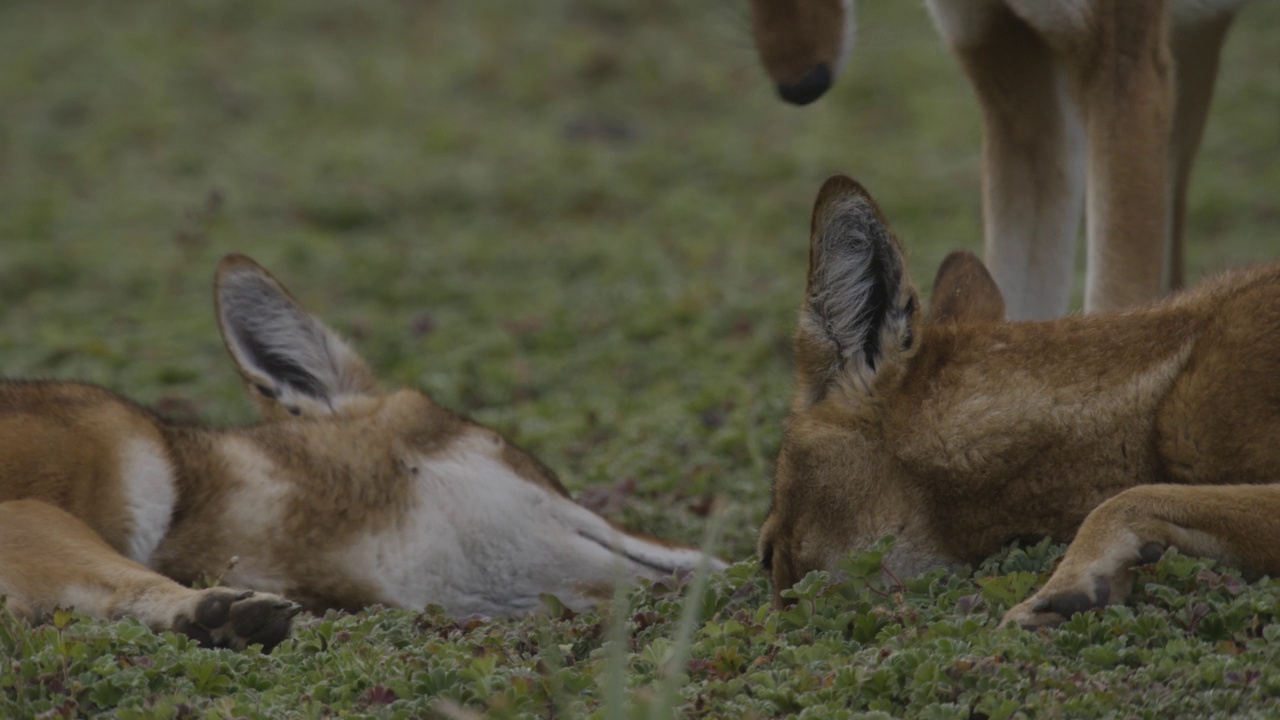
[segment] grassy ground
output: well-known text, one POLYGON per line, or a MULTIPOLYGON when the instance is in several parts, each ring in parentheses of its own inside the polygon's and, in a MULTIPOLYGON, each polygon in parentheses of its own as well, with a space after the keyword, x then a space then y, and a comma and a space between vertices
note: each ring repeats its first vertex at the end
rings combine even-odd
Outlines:
MULTIPOLYGON (((1114 609, 1044 637, 992 629, 1002 607, 1046 565, 1045 549, 993 559, 984 577, 930 577, 883 599, 856 581, 828 588, 816 577, 800 615, 772 613, 751 557, 790 384, 789 335, 802 288, 809 206, 820 182, 833 171, 854 174, 875 193, 907 244, 921 284, 949 249, 978 246, 978 119, 969 90, 915 3, 867 3, 852 68, 829 99, 801 111, 778 103, 754 60, 743 2, 552 0, 529 6, 486 0, 190 0, 168 3, 11 0, 0 7, 0 370, 9 377, 85 378, 178 413, 230 424, 251 418, 214 325, 208 281, 218 256, 245 251, 273 270, 317 313, 350 336, 389 383, 421 385, 443 402, 502 429, 558 470, 567 485, 631 527, 696 543, 712 505, 725 511, 724 556, 745 562, 711 583, 678 699, 681 714, 769 716, 811 708, 816 715, 873 711, 935 717, 1038 715, 1262 713, 1256 699, 1280 689, 1273 612, 1280 591, 1269 583, 1247 586, 1178 557, 1161 563, 1136 609, 1114 609)), ((0 644, 15 660, 0 669, 0 716, 97 714, 119 705, 121 717, 399 717, 476 712, 565 716, 662 705, 661 668, 676 649, 681 587, 635 593, 623 627, 593 616, 479 624, 428 613, 378 611, 302 621, 294 639, 271 656, 204 652, 125 623, 85 622, 33 630, 0 620, 0 644)), ((1276 255, 1280 85, 1274 42, 1280 7, 1254 2, 1234 31, 1193 189, 1189 232, 1192 275, 1276 255)))

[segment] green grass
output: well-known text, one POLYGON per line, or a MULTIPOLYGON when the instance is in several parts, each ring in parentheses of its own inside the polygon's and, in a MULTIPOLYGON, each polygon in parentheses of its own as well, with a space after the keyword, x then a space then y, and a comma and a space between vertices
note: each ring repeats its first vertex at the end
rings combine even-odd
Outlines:
MULTIPOLYGON (((216 333, 209 286, 214 263, 226 251, 248 252, 278 275, 311 309, 351 337, 389 384, 418 384, 446 404, 503 430, 555 468, 573 492, 616 489, 610 517, 643 531, 697 543, 711 505, 724 510, 723 556, 744 561, 711 582, 682 667, 679 715, 766 717, 813 708, 814 717, 875 711, 914 717, 1132 715, 1262 714, 1260 698, 1279 689, 1273 584, 1238 585, 1178 557, 1157 565, 1136 605, 1081 617, 1047 636, 993 628, 1011 593, 1046 568, 1044 553, 1007 552, 974 577, 929 576, 883 598, 855 579, 835 586, 812 577, 797 615, 772 611, 752 554, 790 387, 789 336, 802 289, 810 202, 826 175, 847 171, 871 188, 908 246, 917 282, 926 283, 948 250, 980 245, 977 111, 967 86, 916 3, 863 3, 861 42, 837 91, 803 111, 777 102, 753 56, 744 2, 551 0, 533 5, 480 0, 188 0, 165 3, 12 0, 0 6, 0 368, 7 377, 81 378, 213 423, 247 422, 252 415, 216 333)), ((677 646, 682 587, 656 587, 634 592, 626 616, 554 617, 480 624, 435 613, 376 611, 301 621, 294 638, 270 656, 198 651, 180 638, 153 636, 129 621, 35 628, 0 620, 0 716, 118 712, 121 717, 538 716, 604 713, 609 662, 620 662, 628 693, 617 702, 647 717, 677 646)), ((1280 6, 1252 3, 1233 32, 1193 189, 1189 232, 1192 275, 1275 256, 1280 178, 1274 31, 1280 6)))

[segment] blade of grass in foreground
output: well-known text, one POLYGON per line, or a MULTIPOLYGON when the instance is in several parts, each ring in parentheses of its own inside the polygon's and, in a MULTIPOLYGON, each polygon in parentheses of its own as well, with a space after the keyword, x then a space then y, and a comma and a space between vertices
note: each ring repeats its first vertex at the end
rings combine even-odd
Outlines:
POLYGON ((723 529, 725 513, 721 511, 713 513, 708 524, 701 547, 704 557, 697 569, 683 603, 681 616, 671 657, 667 660, 655 699, 650 706, 650 720, 664 720, 675 717, 674 709, 677 704, 677 693, 684 680, 684 669, 688 659, 695 629, 701 621, 701 612, 711 573, 710 560, 717 551, 723 529))
POLYGON ((609 616, 606 634, 607 649, 605 671, 601 691, 603 702, 604 717, 610 719, 619 719, 625 717, 625 665, 629 649, 627 645, 627 630, 630 607, 629 597, 631 586, 620 573, 614 584, 614 593, 609 608, 609 616))

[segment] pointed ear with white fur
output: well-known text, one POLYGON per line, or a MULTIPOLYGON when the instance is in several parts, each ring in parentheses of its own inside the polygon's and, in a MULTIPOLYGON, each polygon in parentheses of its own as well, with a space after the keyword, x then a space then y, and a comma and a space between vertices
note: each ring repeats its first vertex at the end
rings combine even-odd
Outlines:
POLYGON ((332 413, 353 397, 368 396, 377 393, 377 384, 366 364, 339 336, 310 314, 268 272, 247 256, 230 253, 220 263, 215 274, 215 298, 218 320, 224 342, 249 390, 265 416, 279 418, 291 415, 316 416, 332 413))
POLYGON ((874 201, 860 184, 850 178, 839 175, 828 180, 819 193, 812 216, 808 285, 795 340, 799 390, 812 404, 821 400, 833 382, 850 382, 859 394, 870 395, 875 384, 887 368, 897 366, 914 348, 919 315, 917 293, 907 273, 901 248, 874 201))

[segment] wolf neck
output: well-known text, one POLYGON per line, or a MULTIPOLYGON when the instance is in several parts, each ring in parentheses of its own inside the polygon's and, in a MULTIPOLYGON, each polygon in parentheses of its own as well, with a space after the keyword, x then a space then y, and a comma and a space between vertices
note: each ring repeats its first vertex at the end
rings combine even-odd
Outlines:
POLYGON ((922 359, 920 374, 908 383, 909 397, 898 406, 904 410, 887 421, 893 456, 916 478, 926 479, 935 505, 928 511, 947 537, 968 538, 952 551, 967 560, 986 555, 1011 537, 1049 535, 1061 540, 1068 538, 1087 512, 1107 497, 1139 483, 1161 481, 1161 464, 1154 441, 1160 408, 1189 362, 1200 330, 1193 320, 1175 313, 1150 314, 1146 323, 1116 323, 1105 317, 1086 317, 1048 324, 1031 323, 957 329, 950 338, 935 333, 934 357, 922 359), (1088 478, 1067 484, 1062 478, 1088 478))
POLYGON ((335 502, 358 500, 363 507, 381 507, 404 496, 397 489, 404 470, 398 462, 390 440, 366 422, 337 422, 321 419, 284 424, 268 424, 226 429, 167 427, 166 437, 178 479, 179 512, 194 505, 214 503, 230 489, 248 484, 273 483, 296 493, 325 495, 335 502))
POLYGON ((222 430, 179 427, 165 428, 178 494, 169 533, 151 561, 154 568, 188 583, 204 576, 221 577, 226 584, 291 594, 311 607, 357 607, 379 601, 364 583, 348 579, 336 584, 323 566, 327 557, 370 527, 394 522, 408 505, 411 488, 386 439, 379 442, 355 424, 319 420, 222 430))

